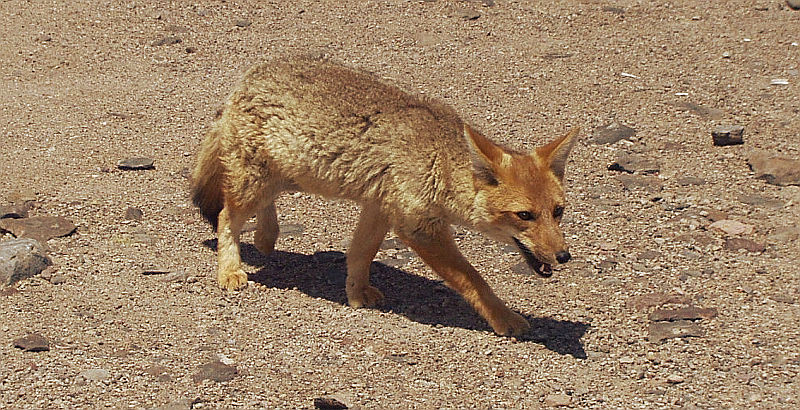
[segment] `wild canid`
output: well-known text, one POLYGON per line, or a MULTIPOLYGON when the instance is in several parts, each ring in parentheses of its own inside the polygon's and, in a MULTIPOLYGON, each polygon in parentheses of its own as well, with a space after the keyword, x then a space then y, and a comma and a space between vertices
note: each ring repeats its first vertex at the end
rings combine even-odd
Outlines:
POLYGON ((369 283, 369 267, 386 233, 391 229, 453 288, 461 294, 499 335, 516 335, 526 332, 530 325, 524 318, 507 307, 458 250, 451 234, 451 223, 474 227, 499 241, 517 246, 529 265, 542 276, 552 275, 551 265, 571 259, 559 226, 565 204, 562 182, 566 162, 578 129, 530 152, 520 152, 495 144, 459 118, 452 108, 426 97, 412 96, 367 74, 323 59, 299 58, 269 62, 251 68, 231 95, 203 143, 193 175, 192 200, 218 233, 218 280, 221 287, 235 290, 248 282, 240 260, 240 232, 245 220, 256 214, 255 246, 264 254, 273 251, 279 232, 274 201, 282 191, 300 191, 357 201, 363 207, 347 256, 346 294, 351 307, 375 305, 384 295, 369 283))

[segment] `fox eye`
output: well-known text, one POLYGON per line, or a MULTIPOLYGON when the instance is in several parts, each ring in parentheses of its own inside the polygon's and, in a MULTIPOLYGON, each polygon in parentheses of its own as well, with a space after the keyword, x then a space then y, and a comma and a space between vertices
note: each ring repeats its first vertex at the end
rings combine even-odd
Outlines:
POLYGON ((535 219, 535 217, 531 212, 525 211, 521 211, 516 213, 517 217, 522 220, 526 221, 535 219))
POLYGON ((556 206, 553 212, 553 216, 556 218, 560 218, 563 214, 564 208, 563 206, 556 206))

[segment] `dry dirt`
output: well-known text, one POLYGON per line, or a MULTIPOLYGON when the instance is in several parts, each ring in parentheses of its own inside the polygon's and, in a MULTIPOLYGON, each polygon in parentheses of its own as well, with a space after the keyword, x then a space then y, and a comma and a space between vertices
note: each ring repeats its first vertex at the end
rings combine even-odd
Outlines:
POLYGON ((31 215, 64 216, 79 226, 75 234, 46 242, 55 268, 0 293, 0 408, 16 408, 309 408, 320 396, 363 408, 532 408, 562 405, 583 408, 797 408, 800 404, 800 317, 797 228, 800 217, 800 188, 779 187, 755 178, 745 159, 754 148, 800 159, 800 13, 781 0, 700 1, 584 0, 463 2, 439 1, 29 1, 0 1, 0 89, 1 93, 0 205, 34 198, 31 215), (352 309, 345 304, 341 255, 357 214, 356 205, 297 194, 279 200, 280 222, 295 231, 279 239, 277 254, 264 258, 249 244, 242 249, 253 283, 244 291, 229 294, 216 287, 214 235, 188 202, 188 172, 205 131, 232 86, 249 66, 270 56, 317 52, 376 73, 408 90, 442 98, 494 139, 527 149, 579 125, 584 130, 567 169, 569 205, 563 225, 575 258, 546 280, 515 270, 521 256, 475 233, 457 227, 459 246, 503 298, 532 321, 534 330, 520 339, 499 337, 406 249, 382 249, 373 279, 388 297, 380 309, 352 309), (764 251, 732 250, 728 235, 709 226, 720 217, 753 226, 743 243, 765 245, 764 251), (652 310, 688 307, 714 309, 716 316, 681 322, 652 322, 652 310), (607 169, 621 151, 652 160, 650 175, 629 175, 607 169), (595 145, 598 127, 617 121, 638 131, 630 141, 595 145), (744 125, 744 145, 713 147, 710 132, 717 125, 744 125), (29 352, 13 347, 13 341, 32 332, 50 339, 50 351, 29 352), (129 156, 154 158, 155 170, 122 171, 116 162, 129 156), (687 329, 696 336, 652 341, 651 325, 687 329), (143 210, 142 220, 125 219, 129 206, 143 210), (218 360, 232 367, 201 368, 218 360), (203 375, 229 381, 199 380, 203 375))

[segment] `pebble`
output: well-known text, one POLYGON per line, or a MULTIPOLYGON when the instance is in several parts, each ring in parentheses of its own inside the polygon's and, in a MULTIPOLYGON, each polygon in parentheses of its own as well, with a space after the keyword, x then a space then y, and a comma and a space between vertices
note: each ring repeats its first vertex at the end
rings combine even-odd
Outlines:
POLYGON ((618 152, 614 162, 608 166, 608 170, 631 173, 650 174, 658 173, 660 170, 660 166, 657 161, 644 157, 644 156, 622 152, 618 152))
POLYGON ((54 285, 59 285, 63 284, 67 282, 67 277, 64 275, 60 273, 55 273, 49 280, 50 283, 54 285))
POLYGON ((800 238, 800 227, 794 226, 781 226, 774 229, 772 233, 766 238, 769 240, 775 242, 789 242, 794 241, 800 238))
POLYGON ((383 250, 395 249, 396 250, 405 249, 406 245, 398 238, 390 238, 385 240, 380 244, 380 249, 383 250))
POLYGON ((744 143, 743 138, 744 127, 739 125, 721 125, 713 129, 711 133, 713 141, 713 145, 718 146, 740 145, 744 143))
POLYGON ((755 151, 748 156, 748 163, 756 178, 765 180, 768 183, 781 186, 790 185, 800 185, 800 160, 777 156, 761 151, 755 151))
POLYGON ((544 404, 549 407, 558 407, 569 406, 572 400, 570 396, 564 393, 552 393, 545 396, 544 400, 544 404))
POLYGON ((727 238, 724 244, 724 248, 733 251, 737 251, 743 249, 749 252, 757 253, 764 252, 766 249, 765 245, 746 238, 727 238))
POLYGON ((615 177, 616 179, 622 183, 624 189, 630 191, 643 190, 652 193, 656 193, 661 191, 663 187, 662 182, 657 177, 640 175, 622 174, 615 177))
POLYGON ((141 209, 133 207, 129 207, 125 210, 125 214, 124 216, 126 220, 139 221, 143 220, 143 212, 141 209))
POLYGON ((481 17, 481 13, 475 10, 467 8, 460 8, 457 12, 457 16, 460 17, 465 20, 476 20, 481 17))
POLYGON ((595 135, 593 142, 596 144, 602 145, 613 144, 621 140, 630 140, 636 133, 637 130, 615 121, 596 128, 595 131, 595 135))
POLYGON ((721 231, 729 235, 734 235, 751 234, 755 228, 751 225, 745 224, 735 220, 723 219, 712 223, 709 227, 711 229, 716 229, 721 231))
POLYGON ((749 205, 763 207, 768 209, 777 210, 783 208, 785 204, 784 202, 778 199, 770 198, 755 194, 741 194, 736 198, 743 203, 749 205))
POLYGON ((316 409, 325 410, 341 410, 348 409, 348 406, 344 404, 338 400, 334 398, 326 397, 318 397, 313 400, 313 404, 316 409))
POLYGON ((683 376, 676 374, 671 374, 666 378, 667 383, 672 384, 679 384, 684 382, 685 380, 683 376))
POLYGON ((703 337, 705 334, 699 326, 699 325, 688 320, 677 320, 679 321, 663 322, 655 322, 651 323, 648 329, 648 340, 651 342, 657 343, 669 338, 699 337, 703 337))
POLYGON ((165 36, 156 40, 152 41, 152 46, 158 47, 161 46, 172 45, 177 44, 182 42, 182 39, 177 36, 172 35, 168 36, 165 36))
POLYGON ((157 410, 191 410, 198 400, 194 399, 182 398, 184 399, 179 399, 171 402, 163 406, 155 408, 157 410))
POLYGON ((22 204, 12 204, 10 205, 4 205, 0 206, 0 219, 12 218, 16 219, 23 218, 27 218, 28 214, 29 206, 22 204))
POLYGON ((796 10, 800 10, 800 0, 786 0, 786 3, 791 9, 796 10))
POLYGON ((31 333, 21 338, 15 339, 13 342, 14 347, 21 349, 24 351, 32 352, 49 351, 50 349, 50 343, 48 339, 40 334, 36 333, 31 333))
POLYGON ((645 310, 649 308, 666 304, 688 304, 690 301, 686 296, 662 293, 650 293, 648 294, 640 295, 629 298, 626 302, 626 306, 633 308, 640 311, 645 310))
POLYGON ((286 236, 296 236, 304 232, 305 228, 302 224, 287 223, 285 224, 280 224, 279 227, 280 234, 286 236))
POLYGON ((147 170, 154 169, 154 159, 150 158, 142 157, 138 157, 136 158, 128 158, 120 160, 117 164, 117 168, 124 170, 147 170))
POLYGON ((192 378, 195 382, 199 382, 203 380, 211 380, 217 382, 226 382, 235 378, 239 373, 236 366, 227 365, 218 360, 216 360, 203 365, 199 368, 198 372, 194 374, 192 378))
POLYGON ((249 27, 252 23, 250 20, 246 19, 237 19, 234 23, 235 26, 242 28, 249 27))
POLYGON ((112 376, 107 370, 94 368, 96 369, 90 369, 83 371, 85 372, 80 373, 78 377, 86 381, 103 381, 108 379, 112 376))

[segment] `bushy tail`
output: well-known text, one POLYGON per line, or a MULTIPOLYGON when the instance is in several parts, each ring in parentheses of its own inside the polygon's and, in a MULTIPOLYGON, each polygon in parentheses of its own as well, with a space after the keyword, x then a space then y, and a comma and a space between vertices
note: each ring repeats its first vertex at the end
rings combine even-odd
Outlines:
POLYGON ((220 138, 218 124, 214 124, 214 128, 209 132, 203 143, 198 157, 198 161, 192 173, 192 201, 199 209, 202 215, 212 226, 215 231, 217 230, 218 216, 224 205, 224 200, 222 187, 223 179, 223 169, 220 160, 220 138))

